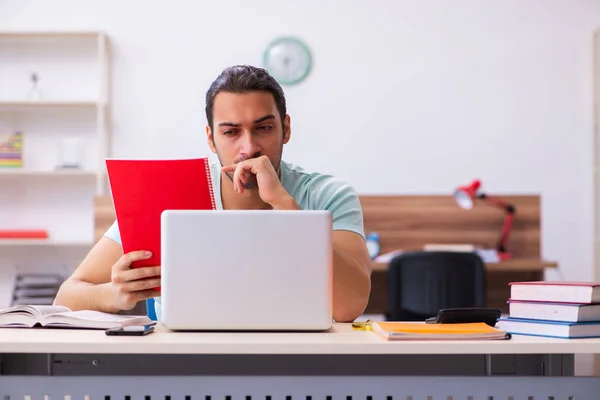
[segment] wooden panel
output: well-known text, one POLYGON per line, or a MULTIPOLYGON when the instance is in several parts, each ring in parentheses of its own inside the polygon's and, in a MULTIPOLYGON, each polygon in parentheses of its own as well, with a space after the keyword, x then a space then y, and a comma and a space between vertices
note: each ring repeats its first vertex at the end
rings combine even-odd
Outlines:
MULTIPOLYGON (((398 249, 409 250, 420 250, 427 243, 468 243, 487 248, 495 248, 504 222, 504 211, 479 201, 472 210, 464 210, 459 207, 452 196, 389 196, 360 196, 363 212, 365 233, 374 232, 379 233, 383 253, 398 249)), ((516 258, 540 259, 540 196, 502 196, 503 199, 514 204, 517 209, 507 248, 516 258)))
POLYGON ((106 231, 113 223, 116 219, 113 206, 112 199, 110 196, 96 196, 94 199, 94 239, 96 243, 103 235, 106 231))
MULTIPOLYGON (((482 203, 477 204, 472 210, 464 210, 458 207, 451 196, 360 196, 363 212, 365 232, 377 231, 381 236, 382 253, 401 248, 407 250, 421 249, 426 243, 470 243, 490 248, 495 247, 502 227, 504 215, 502 211, 482 203)), ((514 203, 517 211, 509 240, 508 248, 517 259, 540 260, 540 203, 539 196, 511 196, 503 198, 514 203)), ((111 196, 97 196, 94 201, 95 238, 99 239, 115 220, 115 216, 111 196)))
POLYGON ((387 271, 373 271, 371 275, 371 290, 368 303, 365 312, 367 314, 385 314, 387 311, 387 271))
MULTIPOLYGON (((525 271, 521 270, 509 271, 496 271, 492 270, 486 272, 486 306, 501 309, 503 313, 508 313, 508 308, 507 301, 510 295, 509 281, 517 281, 543 280, 543 271, 525 271)), ((384 314, 387 310, 387 271, 379 270, 372 273, 371 280, 372 288, 368 304, 365 313, 370 314, 384 314)))
MULTIPOLYGON (((381 253, 401 249, 406 251, 421 250, 427 243, 467 243, 486 248, 496 248, 504 221, 504 212, 479 200, 472 210, 464 210, 459 207, 452 196, 390 196, 360 196, 363 212, 365 232, 376 232, 380 235, 381 253)), ((509 282, 521 280, 542 280, 544 268, 556 268, 558 264, 541 260, 540 227, 540 196, 502 196, 502 199, 515 205, 516 212, 507 247, 513 255, 513 260, 486 264, 487 288, 487 297, 486 306, 499 308, 507 313, 507 300, 510 294, 509 282)), ((373 263, 372 288, 366 313, 384 314, 387 306, 386 263, 373 263)))
MULTIPOLYGON (((480 202, 471 210, 464 210, 458 207, 451 196, 359 196, 363 207, 365 232, 376 231, 381 235, 382 253, 398 249, 418 250, 428 243, 469 243, 489 248, 494 248, 502 227, 504 215, 501 210, 480 202)), ((515 204, 517 211, 508 247, 516 258, 503 263, 487 263, 487 306, 500 308, 506 312, 506 301, 509 295, 508 281, 517 280, 543 280, 543 268, 556 267, 556 263, 540 261, 540 196, 509 196, 502 198, 515 204)), ((384 313, 386 309, 387 290, 386 285, 386 275, 387 264, 375 263, 372 278, 372 288, 366 313, 384 313)), ((95 237, 98 241, 114 221, 115 217, 111 196, 95 197, 94 205, 95 237)))
MULTIPOLYGON (((486 263, 486 271, 521 271, 525 272, 542 271, 547 268, 557 268, 557 263, 555 262, 544 261, 539 259, 535 259, 515 258, 516 259, 507 260, 500 262, 486 263)), ((388 269, 388 263, 372 263, 372 271, 383 271, 388 269)))

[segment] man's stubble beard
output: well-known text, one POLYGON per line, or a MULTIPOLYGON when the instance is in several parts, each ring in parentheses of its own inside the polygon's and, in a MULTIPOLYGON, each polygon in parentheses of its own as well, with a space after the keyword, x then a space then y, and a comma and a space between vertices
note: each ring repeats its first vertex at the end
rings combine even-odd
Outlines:
MULTIPOLYGON (((250 174, 247 182, 242 184, 245 190, 258 190, 258 185, 256 177, 254 174, 250 174)), ((272 165, 279 176, 279 169, 281 162, 282 157, 283 143, 280 148, 278 159, 275 165, 272 165)), ((258 154, 251 157, 247 157, 235 160, 234 163, 238 163, 247 159, 259 158, 263 154, 258 154)), ((221 168, 224 165, 218 150, 215 145, 216 152, 221 168)), ((233 183, 233 178, 234 172, 227 172, 225 173, 229 178, 233 183)))

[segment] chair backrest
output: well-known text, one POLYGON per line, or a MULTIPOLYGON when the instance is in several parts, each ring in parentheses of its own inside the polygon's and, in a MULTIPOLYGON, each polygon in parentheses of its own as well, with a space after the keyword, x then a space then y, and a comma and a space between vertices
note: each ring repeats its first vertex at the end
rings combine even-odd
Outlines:
POLYGON ((475 253, 418 251, 406 253, 396 257, 390 262, 387 279, 388 299, 387 320, 421 321, 429 317, 435 316, 440 309, 449 308, 474 307, 485 307, 486 297, 486 287, 485 266, 481 258, 475 253))

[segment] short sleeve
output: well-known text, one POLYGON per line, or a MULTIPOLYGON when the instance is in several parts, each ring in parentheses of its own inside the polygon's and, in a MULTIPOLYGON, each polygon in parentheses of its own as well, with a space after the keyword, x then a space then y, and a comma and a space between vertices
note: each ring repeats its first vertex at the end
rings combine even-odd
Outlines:
POLYGON ((331 211, 332 216, 333 230, 345 230, 354 232, 365 238, 363 220, 363 216, 361 204, 358 195, 355 191, 349 184, 331 176, 323 175, 313 179, 311 186, 311 208, 331 211))
POLYGON ((120 245, 122 244, 118 225, 117 221, 115 219, 115 221, 109 228, 105 233, 104 236, 105 236, 111 239, 120 245))

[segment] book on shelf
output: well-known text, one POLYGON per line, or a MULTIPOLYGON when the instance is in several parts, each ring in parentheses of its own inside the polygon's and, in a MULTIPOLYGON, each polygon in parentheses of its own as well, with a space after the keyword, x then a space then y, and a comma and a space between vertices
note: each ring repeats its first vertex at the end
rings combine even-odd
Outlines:
POLYGON ((85 310, 73 311, 68 308, 63 306, 41 305, 19 305, 0 310, 0 328, 32 328, 36 327, 55 328, 88 329, 108 329, 114 327, 146 325, 155 323, 146 316, 140 316, 122 315, 99 312, 100 311, 85 310))
POLYGON ((115 213, 124 253, 147 249, 153 255, 149 258, 132 262, 132 268, 161 265, 161 239, 160 228, 162 212, 166 210, 195 209, 216 209, 210 169, 210 162, 208 158, 195 158, 191 159, 161 159, 151 160, 129 159, 106 159, 107 171, 115 213))
POLYGON ((587 304, 600 303, 600 282, 553 281, 531 281, 527 282, 510 282, 510 299, 522 301, 539 301, 565 303, 572 303, 587 304))
POLYGON ((572 322, 549 320, 515 318, 513 316, 500 318, 496 325, 500 329, 512 334, 570 339, 585 338, 593 338, 600 337, 600 321, 578 322, 572 322))
POLYGON ((497 250, 493 249, 483 248, 479 246, 473 244, 465 243, 445 244, 439 243, 431 243, 423 245, 423 251, 436 252, 455 252, 474 253, 480 256, 483 261, 489 263, 499 262, 500 260, 497 250))
POLYGON ((15 132, 10 134, 7 139, 0 141, 0 168, 5 167, 9 168, 11 167, 13 168, 18 167, 19 168, 23 166, 23 136, 21 132, 15 132))
POLYGON ((466 243, 428 243, 423 246, 423 251, 437 251, 460 252, 473 252, 477 250, 477 248, 475 245, 466 243))
POLYGON ((0 239, 48 239, 49 237, 48 231, 43 229, 31 229, 27 230, 21 229, 0 229, 0 239))
POLYGON ((509 315, 516 318, 571 322, 579 322, 600 321, 600 304, 589 303, 585 304, 577 303, 554 302, 540 301, 525 301, 509 299, 508 303, 509 309, 509 315))
POLYGON ((509 337, 505 331, 488 325, 482 322, 468 323, 442 323, 406 322, 384 321, 373 321, 371 330, 386 340, 392 341, 401 340, 491 340, 508 339, 509 337))

